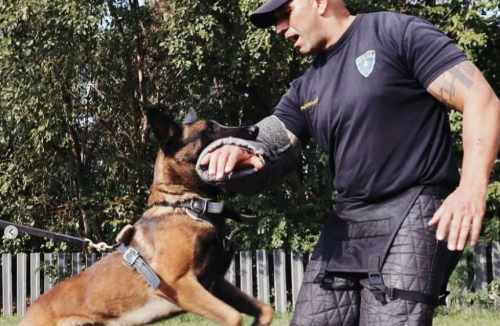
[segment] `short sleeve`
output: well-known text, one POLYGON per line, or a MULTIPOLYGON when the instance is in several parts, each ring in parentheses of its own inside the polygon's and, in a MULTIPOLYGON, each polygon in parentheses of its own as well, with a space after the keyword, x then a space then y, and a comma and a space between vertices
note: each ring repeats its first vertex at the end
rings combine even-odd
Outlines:
POLYGON ((310 137, 308 129, 302 113, 300 107, 299 102, 297 98, 297 93, 296 84, 292 82, 292 84, 288 91, 283 95, 274 112, 274 115, 280 119, 284 123, 285 127, 297 137, 303 144, 307 142, 310 137))
POLYGON ((426 88, 440 75, 449 69, 463 61, 468 60, 463 52, 459 50, 452 40, 440 30, 430 23, 417 17, 408 24, 403 36, 404 55, 408 66, 414 77, 426 88))

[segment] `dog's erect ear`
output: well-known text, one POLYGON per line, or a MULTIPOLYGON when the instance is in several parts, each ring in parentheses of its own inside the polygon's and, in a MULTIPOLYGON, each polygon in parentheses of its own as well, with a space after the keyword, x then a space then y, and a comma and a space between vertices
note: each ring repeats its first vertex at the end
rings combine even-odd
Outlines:
POLYGON ((188 111, 188 113, 182 124, 187 124, 194 123, 196 120, 197 122, 197 114, 194 108, 192 107, 190 107, 188 111))
POLYGON ((147 119, 151 127, 153 132, 159 143, 166 144, 170 138, 181 134, 181 126, 164 113, 158 110, 150 107, 147 111, 147 119))

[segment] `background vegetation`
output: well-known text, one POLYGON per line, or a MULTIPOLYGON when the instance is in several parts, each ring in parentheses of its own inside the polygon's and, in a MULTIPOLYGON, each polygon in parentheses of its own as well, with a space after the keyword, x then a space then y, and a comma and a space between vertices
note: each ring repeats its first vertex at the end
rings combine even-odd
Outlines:
MULTIPOLYGON (((0 0, 0 219, 111 243, 121 226, 138 220, 146 204, 157 146, 146 125, 144 107, 149 104, 164 104, 171 115, 181 121, 189 106, 194 106, 201 117, 213 119, 228 125, 252 124, 269 115, 292 79, 299 77, 311 58, 302 57, 271 30, 259 30, 250 25, 247 17, 264 0, 150 0, 146 5, 136 0, 0 0)), ((247 232, 239 243, 241 248, 291 248, 309 252, 317 239, 320 227, 335 198, 329 174, 327 157, 311 143, 303 153, 302 161, 296 172, 274 188, 252 198, 234 197, 230 205, 244 211, 256 212, 262 220, 257 229, 247 232)), ((352 0, 347 2, 353 12, 361 13, 386 10, 421 16, 444 30, 482 71, 498 94, 500 90, 500 41, 499 0, 476 1, 458 0, 352 0)), ((495 163, 488 194, 488 208, 482 239, 488 243, 499 238, 500 188, 500 167, 495 163)), ((67 244, 22 235, 13 241, 4 241, 0 246, 1 251, 24 252, 67 250, 67 244)), ((462 155, 460 114, 451 113, 450 118, 458 160, 462 155)))

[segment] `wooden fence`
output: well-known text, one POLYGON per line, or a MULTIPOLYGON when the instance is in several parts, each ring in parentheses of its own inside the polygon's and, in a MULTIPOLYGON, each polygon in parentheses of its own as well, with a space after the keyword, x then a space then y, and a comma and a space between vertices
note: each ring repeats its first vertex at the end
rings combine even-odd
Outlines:
MULTIPOLYGON (((7 253, 2 255, 2 316, 24 315, 31 302, 35 301, 41 294, 50 290, 53 286, 55 277, 62 279, 79 273, 85 268, 89 267, 104 255, 73 253, 41 253, 20 253, 14 256, 7 253), (41 268, 42 262, 51 269, 41 268)), ((242 291, 256 297, 262 301, 273 304, 276 311, 286 311, 294 308, 309 256, 306 257, 299 252, 286 252, 282 250, 259 250, 255 251, 242 251, 237 253, 225 277, 230 282, 240 287, 242 291)), ((484 284, 493 279, 500 279, 500 243, 494 243, 487 248, 484 244, 479 243, 474 249, 474 259, 476 263, 474 278, 478 291, 486 291, 484 284)), ((463 277, 469 278, 470 274, 463 277)))

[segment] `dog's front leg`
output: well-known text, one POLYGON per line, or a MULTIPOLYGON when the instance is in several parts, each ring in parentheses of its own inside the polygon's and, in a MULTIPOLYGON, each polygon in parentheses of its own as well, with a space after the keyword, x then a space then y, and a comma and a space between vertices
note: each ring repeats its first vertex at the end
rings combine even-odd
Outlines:
POLYGON ((176 304, 185 310, 199 315, 225 326, 242 326, 242 320, 241 313, 233 308, 231 306, 215 297, 200 284, 194 275, 187 275, 173 282, 167 282, 168 288, 162 289, 176 304))
POLYGON ((273 309, 268 305, 246 294, 226 280, 222 277, 220 277, 213 283, 213 294, 236 309, 241 312, 255 317, 255 320, 252 326, 265 326, 270 325, 273 319, 273 309))

